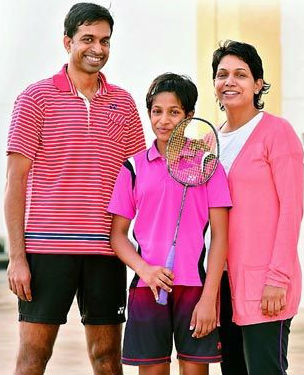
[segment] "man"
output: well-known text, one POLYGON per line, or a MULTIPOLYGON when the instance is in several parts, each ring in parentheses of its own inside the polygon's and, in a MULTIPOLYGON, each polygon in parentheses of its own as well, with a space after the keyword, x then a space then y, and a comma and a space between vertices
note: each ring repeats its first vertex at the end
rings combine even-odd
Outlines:
POLYGON ((109 240, 111 217, 106 211, 116 177, 123 160, 145 147, 141 123, 133 100, 127 92, 107 82, 100 70, 106 63, 109 57, 110 41, 114 22, 108 10, 98 5, 89 3, 78 3, 71 8, 65 19, 64 47, 69 54, 69 62, 58 74, 30 86, 16 99, 8 140, 8 161, 5 212, 10 244, 8 273, 9 287, 19 297, 20 345, 15 374, 34 375, 43 374, 52 350, 60 324, 64 324, 73 299, 76 294, 86 334, 89 356, 95 374, 121 374, 120 356, 121 324, 124 320, 126 270, 111 250, 109 240))

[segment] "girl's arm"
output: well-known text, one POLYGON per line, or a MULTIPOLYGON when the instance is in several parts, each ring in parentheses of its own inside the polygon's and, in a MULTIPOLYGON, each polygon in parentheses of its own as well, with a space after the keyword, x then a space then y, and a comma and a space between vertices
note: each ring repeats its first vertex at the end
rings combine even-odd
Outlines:
POLYGON ((155 299, 158 299, 158 292, 157 287, 162 288, 168 292, 170 292, 173 284, 173 273, 167 268, 160 266, 151 266, 139 255, 128 237, 128 232, 131 220, 118 215, 113 215, 111 234, 110 240, 112 249, 120 259, 138 274, 138 275, 151 289, 154 295, 155 299))
POLYGON ((220 208, 210 208, 209 211, 211 230, 211 241, 208 259, 208 263, 205 283, 204 284, 202 295, 193 312, 189 330, 194 329, 192 337, 200 338, 210 333, 217 325, 217 318, 216 305, 220 282, 226 258, 228 243, 228 208, 218 207, 220 208))

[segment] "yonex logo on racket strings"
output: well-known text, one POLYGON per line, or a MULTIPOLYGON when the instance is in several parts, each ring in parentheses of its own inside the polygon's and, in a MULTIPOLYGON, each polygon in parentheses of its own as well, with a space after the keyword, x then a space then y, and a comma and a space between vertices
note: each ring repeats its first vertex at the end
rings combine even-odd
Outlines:
POLYGON ((197 178, 196 176, 189 175, 187 179, 189 183, 190 182, 195 182, 197 178))

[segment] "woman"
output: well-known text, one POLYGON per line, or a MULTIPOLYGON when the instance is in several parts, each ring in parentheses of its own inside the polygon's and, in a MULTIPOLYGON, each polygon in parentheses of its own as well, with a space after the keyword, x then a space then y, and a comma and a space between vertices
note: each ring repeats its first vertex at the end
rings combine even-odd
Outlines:
POLYGON ((286 374, 288 337, 292 317, 297 313, 301 290, 301 273, 297 250, 297 244, 302 216, 303 166, 303 150, 300 142, 288 121, 263 111, 262 94, 267 93, 270 86, 264 81, 262 62, 255 48, 249 44, 232 41, 226 41, 214 52, 212 65, 215 91, 221 109, 225 111, 227 120, 219 130, 219 136, 221 148, 221 161, 227 173, 233 206, 229 214, 229 231, 228 274, 230 283, 233 314, 232 320, 237 326, 227 323, 229 289, 223 277, 222 300, 222 338, 224 361, 222 368, 223 374, 243 375, 247 372, 251 375, 267 375, 286 374), (244 352, 245 367, 242 367, 242 348, 244 352), (239 325, 241 333, 236 332, 239 325))

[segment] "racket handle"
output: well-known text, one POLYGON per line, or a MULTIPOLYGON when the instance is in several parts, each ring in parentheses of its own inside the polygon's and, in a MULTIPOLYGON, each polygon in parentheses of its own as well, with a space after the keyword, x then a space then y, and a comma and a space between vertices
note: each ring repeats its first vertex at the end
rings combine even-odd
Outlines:
POLYGON ((175 245, 172 245, 168 254, 166 261, 165 267, 171 270, 173 269, 174 260, 175 254, 175 245))
POLYGON ((157 300, 156 302, 161 305, 167 305, 168 293, 168 292, 163 289, 160 289, 159 295, 157 300))
MULTIPOLYGON (((168 254, 165 267, 170 269, 171 271, 173 268, 175 253, 175 245, 172 245, 168 254)), ((167 304, 168 294, 168 292, 161 288, 159 294, 157 301, 158 304, 165 305, 167 304)))

